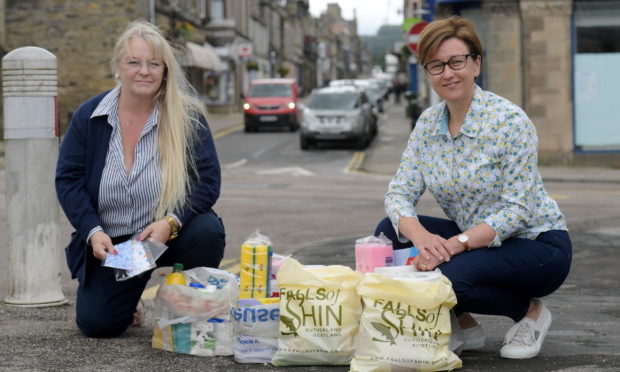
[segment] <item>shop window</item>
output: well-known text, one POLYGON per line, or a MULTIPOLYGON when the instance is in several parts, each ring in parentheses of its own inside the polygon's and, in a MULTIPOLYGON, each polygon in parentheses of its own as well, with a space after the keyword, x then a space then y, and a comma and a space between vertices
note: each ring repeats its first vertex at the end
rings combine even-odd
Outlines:
POLYGON ((210 15, 212 20, 221 20, 225 18, 225 9, 224 0, 211 0, 210 5, 210 15))
POLYGON ((596 1, 578 1, 574 3, 575 50, 574 63, 574 75, 575 137, 574 142, 576 151, 620 151, 620 128, 617 124, 617 119, 620 114, 616 100, 616 95, 617 88, 620 84, 620 75, 615 73, 620 63, 620 0, 596 1))

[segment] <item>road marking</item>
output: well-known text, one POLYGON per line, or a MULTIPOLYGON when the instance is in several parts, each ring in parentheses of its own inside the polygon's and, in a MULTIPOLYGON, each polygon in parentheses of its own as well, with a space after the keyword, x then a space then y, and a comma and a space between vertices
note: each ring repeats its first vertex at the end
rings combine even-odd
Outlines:
POLYGON ((255 152, 251 155, 253 157, 252 158, 256 159, 261 156, 262 156, 263 153, 274 148, 279 145, 280 145, 281 142, 279 141, 275 141, 273 142, 267 146, 265 146, 255 152))
POLYGON ((223 168, 228 170, 243 166, 244 165, 248 162, 247 158, 244 158, 235 162, 224 165, 223 168))
POLYGON ((355 174, 368 175, 369 173, 362 170, 361 169, 363 163, 365 158, 365 152, 361 151, 357 151, 359 152, 355 152, 352 158, 344 170, 344 173, 349 174, 355 174))
POLYGON ((212 135, 214 139, 218 139, 225 136, 230 134, 241 130, 245 127, 243 123, 239 123, 239 124, 233 126, 225 129, 220 130, 212 135))
POLYGON ((159 285, 155 285, 144 290, 141 297, 142 300, 154 300, 155 297, 158 289, 159 289, 159 285))
POLYGON ((239 260, 235 258, 231 258, 229 259, 225 259, 221 260, 219 267, 223 269, 225 267, 231 264, 233 264, 239 260))
POLYGON ((262 170, 256 172, 257 175, 279 175, 302 176, 314 176, 315 173, 302 167, 296 166, 298 167, 286 167, 262 170))
POLYGON ((227 267, 219 267, 223 270, 225 270, 235 275, 239 275, 240 271, 240 263, 239 262, 227 267))

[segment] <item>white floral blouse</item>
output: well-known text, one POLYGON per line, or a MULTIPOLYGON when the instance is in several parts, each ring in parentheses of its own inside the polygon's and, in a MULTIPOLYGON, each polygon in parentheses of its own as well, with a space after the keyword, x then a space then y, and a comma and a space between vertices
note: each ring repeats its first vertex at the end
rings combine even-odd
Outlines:
POLYGON ((547 194, 537 167, 537 137, 534 125, 521 108, 496 94, 485 91, 476 85, 474 97, 464 122, 455 138, 451 137, 448 130, 448 111, 445 101, 430 107, 421 115, 411 135, 397 171, 390 183, 385 200, 385 208, 401 241, 408 241, 398 231, 399 217, 416 217, 415 206, 423 192, 428 188, 448 218, 452 220, 464 231, 485 222, 497 232, 491 247, 500 246, 502 241, 510 237, 534 239, 541 233, 550 230, 567 230, 565 219, 556 202, 547 194))

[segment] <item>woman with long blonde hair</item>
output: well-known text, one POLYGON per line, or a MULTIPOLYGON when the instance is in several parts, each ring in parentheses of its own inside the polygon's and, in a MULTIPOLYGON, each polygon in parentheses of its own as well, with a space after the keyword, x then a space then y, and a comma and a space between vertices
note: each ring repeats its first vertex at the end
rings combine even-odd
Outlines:
POLYGON ((182 263, 186 269, 198 266, 217 267, 223 257, 225 236, 223 224, 212 208, 219 196, 221 180, 220 168, 213 140, 206 121, 206 112, 186 78, 175 56, 175 51, 160 30, 148 22, 136 21, 130 23, 118 39, 111 63, 117 86, 84 102, 75 113, 60 149, 56 177, 56 188, 60 203, 75 231, 66 250, 68 264, 73 277, 79 280, 76 307, 76 321, 81 331, 89 337, 112 337, 122 334, 129 325, 141 323, 144 317, 140 296, 150 277, 151 271, 124 281, 116 281, 113 269, 100 265, 106 256, 117 253, 115 245, 131 239, 139 240, 152 239, 168 245, 168 249, 157 261, 157 266, 170 266, 174 263, 182 263))

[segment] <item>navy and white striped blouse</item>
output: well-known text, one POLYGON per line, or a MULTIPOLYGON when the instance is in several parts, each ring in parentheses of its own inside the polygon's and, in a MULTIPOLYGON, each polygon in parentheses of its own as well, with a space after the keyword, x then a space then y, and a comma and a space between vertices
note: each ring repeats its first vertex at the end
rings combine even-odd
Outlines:
POLYGON ((128 175, 125 171, 119 118, 117 111, 120 92, 120 87, 117 87, 106 95, 90 117, 107 116, 107 121, 113 127, 100 185, 98 212, 101 224, 89 232, 87 242, 96 231, 103 231, 112 238, 124 235, 129 235, 140 232, 154 220, 156 207, 161 193, 161 159, 157 142, 157 125, 159 106, 156 104, 144 128, 136 145, 132 169, 128 175))

